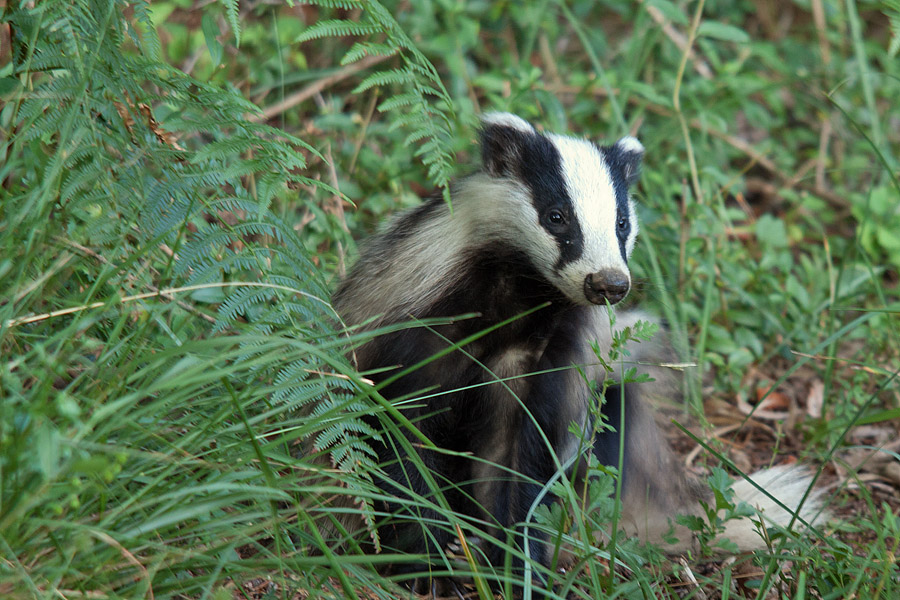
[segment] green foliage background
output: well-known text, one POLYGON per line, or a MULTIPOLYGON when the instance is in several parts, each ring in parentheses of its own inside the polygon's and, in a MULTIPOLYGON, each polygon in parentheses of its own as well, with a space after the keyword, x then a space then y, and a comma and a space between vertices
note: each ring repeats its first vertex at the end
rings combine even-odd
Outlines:
MULTIPOLYGON (((377 434, 358 417, 392 410, 348 364, 344 352, 356 342, 327 304, 330 290, 374 224, 477 165, 473 128, 482 110, 510 110, 551 130, 607 139, 635 132, 649 150, 638 199, 643 226, 634 267, 642 287, 632 297, 665 317, 682 361, 699 365, 685 374, 685 405, 702 421, 710 401, 752 397, 757 382, 822 382, 824 405, 815 415, 781 433, 775 443, 816 463, 840 462, 848 430, 861 423, 898 434, 898 271, 900 267, 900 179, 898 175, 900 4, 825 0, 708 2, 548 0, 536 2, 321 2, 309 4, 78 1, 9 2, 4 5, 0 76, 0 596, 19 598, 191 598, 268 597, 392 595, 398 591, 374 568, 397 558, 363 553, 355 543, 339 558, 322 538, 321 519, 349 509, 377 521, 372 455, 359 438, 377 434), (349 498, 343 509, 318 503, 332 494, 349 498)), ((841 527, 860 537, 781 541, 750 560, 754 583, 732 588, 732 566, 721 566, 700 578, 707 589, 749 597, 895 597, 899 588, 897 502, 857 491, 858 508, 841 527)), ((624 571, 600 578, 596 569, 573 569, 563 579, 557 594, 675 597, 681 569, 629 546, 596 549, 584 542, 575 553, 584 563, 616 552, 624 571)), ((592 498, 603 515, 608 492, 592 498)))

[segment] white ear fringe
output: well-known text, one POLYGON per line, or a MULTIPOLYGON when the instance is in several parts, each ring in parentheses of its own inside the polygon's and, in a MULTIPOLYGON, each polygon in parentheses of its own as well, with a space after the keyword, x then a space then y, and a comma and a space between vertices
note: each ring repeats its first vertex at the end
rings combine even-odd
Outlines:
POLYGON ((615 145, 624 153, 635 153, 644 154, 644 147, 639 140, 634 137, 627 136, 618 140, 615 145))
POLYGON ((511 113, 499 112, 489 112, 482 115, 481 119, 483 126, 499 126, 512 128, 527 133, 534 133, 535 131, 532 125, 520 117, 511 113))

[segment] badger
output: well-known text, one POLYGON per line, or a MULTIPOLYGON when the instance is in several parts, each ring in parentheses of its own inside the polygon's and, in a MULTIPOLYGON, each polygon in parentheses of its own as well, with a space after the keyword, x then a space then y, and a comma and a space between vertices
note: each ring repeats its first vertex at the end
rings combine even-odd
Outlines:
MULTIPOLYGON (((415 450, 454 511, 505 529, 524 523, 535 505, 555 501, 543 488, 562 469, 570 469, 583 445, 579 438, 592 427, 593 382, 615 377, 599 363, 594 348, 607 353, 614 341, 609 309, 624 299, 633 284, 628 264, 640 229, 630 191, 638 180, 645 148, 635 137, 623 137, 611 145, 542 132, 518 116, 503 112, 484 115, 480 132, 482 168, 450 185, 450 203, 438 196, 398 216, 364 245, 357 262, 333 296, 334 307, 348 326, 385 330, 353 351, 358 370, 370 373, 386 399, 400 402, 402 412, 439 451, 418 442, 415 450), (428 326, 398 326, 428 322, 428 326)), ((696 513, 705 489, 693 481, 675 459, 638 384, 625 382, 607 389, 601 412, 614 429, 599 432, 591 450, 602 465, 622 466, 622 524, 628 533, 660 542, 676 514, 696 513)), ((425 478, 393 442, 372 442, 384 469, 384 494, 399 499, 385 507, 395 517, 379 531, 382 545, 413 554, 438 555, 452 538, 434 511, 409 509, 405 498, 433 498, 425 478)), ((753 476, 778 502, 743 482, 734 488, 738 499, 752 502, 773 522, 787 524, 810 482, 800 469, 775 468, 753 476)), ((725 534, 743 550, 763 545, 753 523, 746 519, 730 525, 725 534)), ((553 548, 532 529, 529 554, 543 565, 550 566, 553 548)), ((619 311, 616 328, 631 326, 642 313, 619 311)), ((810 522, 819 509, 816 495, 806 501, 801 517, 810 522)), ((487 559, 496 566, 504 563, 498 544, 488 544, 487 559)), ((635 364, 645 359, 647 354, 638 343, 628 349, 635 364)), ((525 529, 520 527, 514 544, 526 547, 525 529)), ((689 538, 671 548, 677 551, 692 544, 689 538)))

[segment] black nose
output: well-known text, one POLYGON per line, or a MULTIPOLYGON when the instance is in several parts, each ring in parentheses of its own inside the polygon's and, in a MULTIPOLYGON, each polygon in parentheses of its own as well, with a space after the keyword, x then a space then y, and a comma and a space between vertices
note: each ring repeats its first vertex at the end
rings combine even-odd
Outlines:
POLYGON ((595 304, 603 304, 604 300, 608 300, 610 304, 614 304, 622 300, 628 293, 630 289, 630 281, 627 274, 618 270, 606 269, 587 275, 585 279, 584 288, 584 292, 588 301, 595 304))

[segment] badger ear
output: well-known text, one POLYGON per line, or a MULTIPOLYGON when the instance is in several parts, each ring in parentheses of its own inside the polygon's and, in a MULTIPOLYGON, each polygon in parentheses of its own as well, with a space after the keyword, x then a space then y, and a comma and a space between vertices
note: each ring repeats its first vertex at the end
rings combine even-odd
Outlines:
POLYGON ((481 132, 482 162, 483 167, 487 173, 494 177, 518 176, 524 148, 529 139, 537 134, 533 126, 520 117, 509 113, 490 112, 483 115, 481 132))
POLYGON ((643 145, 634 137, 628 136, 620 139, 616 143, 612 148, 611 157, 611 163, 619 169, 622 176, 628 187, 632 187, 639 179, 644 151, 643 145))

